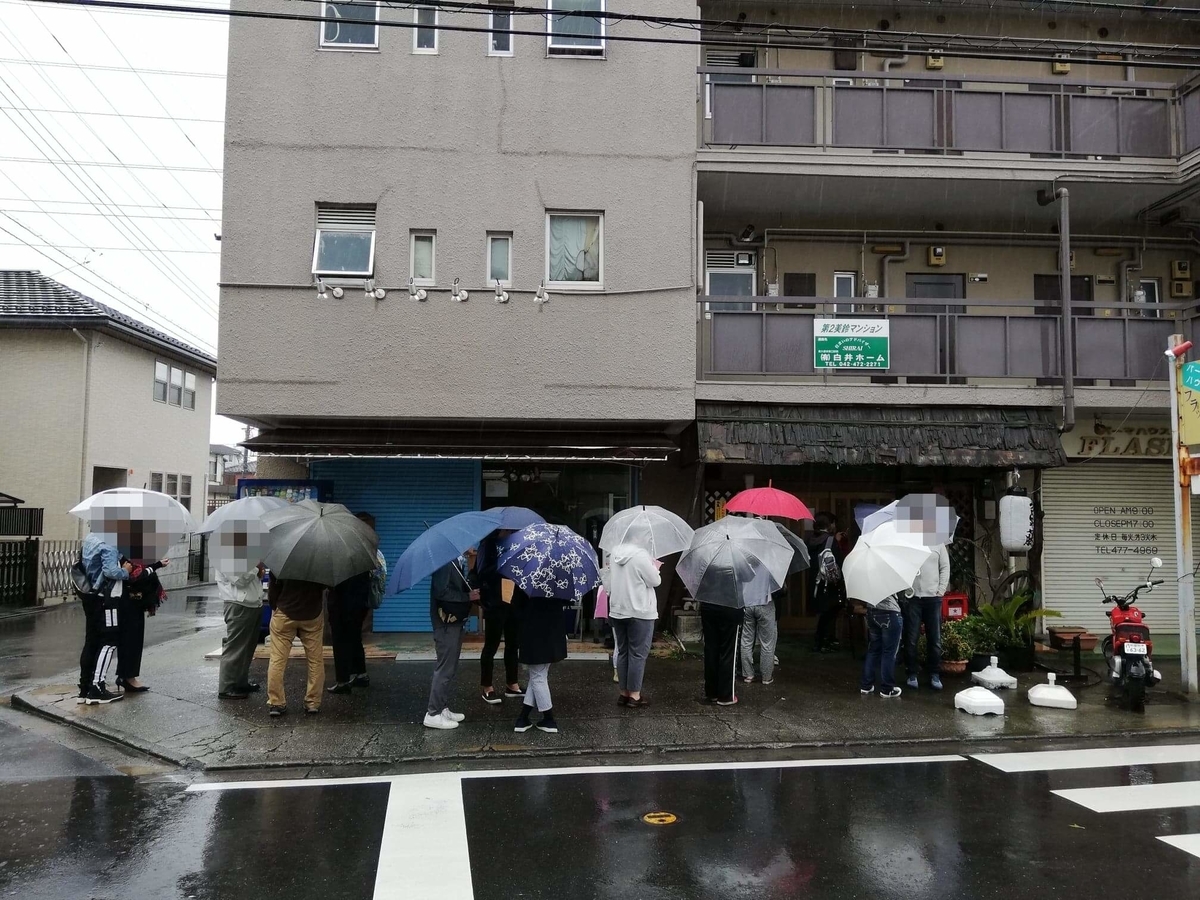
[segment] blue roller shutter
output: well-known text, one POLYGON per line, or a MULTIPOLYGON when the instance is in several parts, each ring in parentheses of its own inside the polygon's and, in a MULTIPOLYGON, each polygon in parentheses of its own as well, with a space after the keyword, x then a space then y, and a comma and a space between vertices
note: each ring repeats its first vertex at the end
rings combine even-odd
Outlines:
MULTIPOLYGON (((375 516, 381 548, 391 567, 410 542, 425 529, 425 522, 431 524, 461 512, 480 508, 481 463, 469 460, 380 460, 325 460, 312 463, 312 477, 333 481, 333 499, 356 512, 365 511, 375 516)), ((374 616, 374 630, 378 632, 429 632, 429 583, 427 579, 406 592, 386 597, 374 616)))

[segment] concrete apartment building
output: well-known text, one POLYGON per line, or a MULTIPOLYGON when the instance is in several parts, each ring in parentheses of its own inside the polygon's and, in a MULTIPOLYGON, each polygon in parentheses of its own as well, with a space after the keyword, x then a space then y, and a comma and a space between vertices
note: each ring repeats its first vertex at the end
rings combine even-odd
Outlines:
MULTIPOLYGON (((42 538, 70 555, 86 532, 82 522, 66 511, 96 491, 125 486, 161 490, 176 497, 200 519, 204 513, 214 358, 39 273, 30 271, 0 271, 0 491, 20 498, 27 507, 44 509, 42 538)), ((186 546, 166 574, 169 587, 187 576, 186 546)))
MULTIPOLYGON (((336 499, 377 515, 385 552, 393 559, 427 522, 467 509, 509 502, 540 507, 588 535, 622 504, 659 501, 702 523, 736 490, 770 480, 850 523, 856 505, 932 488, 954 499, 971 539, 954 545, 955 585, 983 599, 1006 573, 996 554, 996 503, 1015 469, 1044 516, 1030 565, 1041 577, 1045 603, 1094 628, 1105 621, 1091 578, 1131 581, 1153 553, 1173 564, 1167 401, 1161 354, 1170 333, 1190 334, 1194 312, 1192 191, 1200 128, 1200 98, 1182 61, 1196 29, 1177 14, 1081 4, 865 2, 638 4, 547 0, 548 18, 507 11, 323 5, 332 22, 283 27, 268 19, 231 22, 222 285, 220 412, 259 427, 260 475, 326 480, 336 499), (885 321, 886 369, 820 355, 815 331, 885 321), (703 20, 703 45, 621 42, 618 36, 695 38, 698 32, 602 17, 624 13, 703 20), (1070 205, 1069 330, 1064 329, 1058 227, 1063 187, 1070 205), (599 19, 555 18, 555 9, 592 11, 599 19)), ((418 591, 386 601, 377 629, 427 628, 418 591)), ((812 620, 800 585, 783 607, 785 627, 803 628, 812 620)), ((1174 629, 1173 598, 1164 593, 1147 603, 1157 632, 1174 629)), ((235 1, 235 9, 283 10, 285 3, 235 1)))

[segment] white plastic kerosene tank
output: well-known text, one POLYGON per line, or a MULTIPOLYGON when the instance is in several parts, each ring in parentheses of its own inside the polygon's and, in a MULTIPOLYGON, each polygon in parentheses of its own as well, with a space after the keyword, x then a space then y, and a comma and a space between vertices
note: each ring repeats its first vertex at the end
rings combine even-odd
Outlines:
POLYGON ((986 688, 991 689, 1007 688, 1016 689, 1018 684, 1017 679, 998 666, 998 657, 992 656, 990 660, 990 665, 982 670, 972 674, 971 679, 986 688))
POLYGON ((955 707, 972 715, 980 716, 992 714, 1003 716, 1005 707, 1004 701, 998 696, 986 688, 979 686, 975 686, 959 692, 955 697, 955 707))
POLYGON ((1048 684, 1038 684, 1031 687, 1028 692, 1029 702, 1035 706, 1073 710, 1077 708, 1077 699, 1066 687, 1056 684, 1056 677, 1054 673, 1048 673, 1048 684))

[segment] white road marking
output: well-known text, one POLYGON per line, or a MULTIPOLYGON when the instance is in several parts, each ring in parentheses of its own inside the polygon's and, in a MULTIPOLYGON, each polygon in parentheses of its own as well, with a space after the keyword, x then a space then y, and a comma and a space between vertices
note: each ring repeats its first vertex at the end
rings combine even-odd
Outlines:
POLYGON ((1200 834, 1188 834, 1190 835, 1160 837, 1157 839, 1161 841, 1184 851, 1196 857, 1200 857, 1200 834))
POLYGON ((1192 744, 1108 748, 1097 749, 983 754, 975 754, 972 758, 1007 773, 1078 770, 1082 769, 1191 762, 1200 762, 1200 743, 1192 744))
POLYGON ((1152 810, 1200 806, 1200 781, 1181 782, 1074 789, 1055 790, 1051 793, 1099 813, 1152 810))
MULTIPOLYGON (((918 756, 865 758, 843 758, 680 764, 566 767, 541 769, 506 769, 468 771, 444 774, 455 779, 505 778, 574 775, 657 773, 805 768, 848 767, 965 762, 967 757, 959 755, 918 756)), ((395 783, 402 780, 438 777, 427 773, 327 778, 217 782, 192 784, 185 790, 193 792, 324 786, 395 783)))
POLYGON ((428 775, 417 779, 396 779, 391 782, 380 850, 373 900, 473 900, 474 896, 461 785, 461 780, 456 773, 428 775))

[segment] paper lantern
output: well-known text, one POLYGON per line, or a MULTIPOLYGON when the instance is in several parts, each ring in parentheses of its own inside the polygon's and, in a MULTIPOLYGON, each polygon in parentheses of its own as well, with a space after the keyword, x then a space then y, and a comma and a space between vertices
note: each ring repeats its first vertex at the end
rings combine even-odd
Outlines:
POLYGON ((1013 488, 999 500, 999 515, 1001 543, 1005 551, 1016 554, 1027 553, 1031 550, 1034 540, 1035 521, 1033 500, 1021 488, 1013 488))

